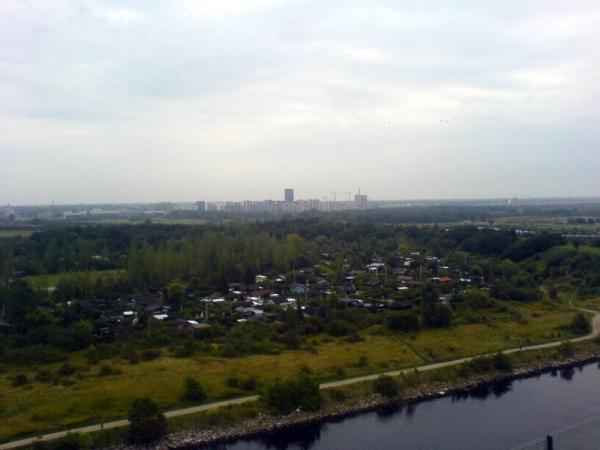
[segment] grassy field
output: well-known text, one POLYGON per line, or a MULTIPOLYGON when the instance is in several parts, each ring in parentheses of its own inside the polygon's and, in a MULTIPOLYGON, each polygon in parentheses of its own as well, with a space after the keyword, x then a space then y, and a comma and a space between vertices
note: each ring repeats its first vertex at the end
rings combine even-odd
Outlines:
POLYGON ((578 232, 586 234, 587 233, 596 233, 600 232, 600 224, 582 224, 568 223, 568 217, 507 217, 497 219, 495 223, 499 225, 503 225, 518 228, 534 229, 555 232, 560 232, 571 233, 578 232))
POLYGON ((124 273, 124 270, 118 270, 103 270, 79 272, 66 272, 54 274, 31 276, 25 278, 33 287, 48 287, 55 286, 62 279, 72 279, 80 277, 91 277, 94 281, 103 276, 112 276, 124 273))
POLYGON ((58 384, 36 382, 19 388, 11 387, 11 380, 17 372, 24 372, 32 379, 43 369, 55 373, 61 364, 56 364, 19 371, 13 368, 0 373, 0 441, 32 433, 125 416, 131 400, 141 396, 150 396, 164 408, 171 409, 182 405, 180 398, 183 379, 190 375, 201 381, 208 394, 207 401, 249 394, 245 391, 227 386, 226 380, 232 376, 242 379, 251 376, 257 377, 260 385, 274 377, 294 373, 302 364, 311 367, 323 381, 400 368, 420 365, 426 362, 451 359, 514 347, 524 344, 561 339, 569 335, 559 327, 569 323, 575 313, 565 307, 541 303, 530 305, 511 304, 512 313, 490 313, 486 324, 463 324, 447 330, 426 330, 414 336, 392 334, 376 326, 364 333, 364 342, 349 343, 342 339, 331 340, 317 337, 316 351, 287 351, 277 355, 256 355, 231 359, 204 355, 187 358, 162 357, 156 360, 132 365, 122 359, 103 362, 122 372, 116 375, 99 376, 100 365, 90 366, 82 354, 71 355, 70 365, 79 367, 77 373, 69 377, 73 384, 68 387, 58 384), (514 319, 515 312, 521 317, 518 321, 514 319))
POLYGON ((5 238, 23 237, 27 238, 31 236, 36 230, 30 229, 20 229, 18 230, 0 230, 0 239, 5 238))

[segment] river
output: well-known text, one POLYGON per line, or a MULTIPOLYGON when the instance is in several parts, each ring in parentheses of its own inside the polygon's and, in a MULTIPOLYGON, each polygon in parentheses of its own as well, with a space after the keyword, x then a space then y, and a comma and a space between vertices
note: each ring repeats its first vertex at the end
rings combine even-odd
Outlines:
POLYGON ((516 380, 467 394, 444 397, 394 408, 389 408, 270 434, 210 447, 222 450, 250 450, 265 449, 288 450, 297 449, 342 450, 375 449, 381 450, 402 449, 442 449, 446 450, 493 449, 509 449, 563 428, 581 423, 600 415, 600 371, 597 363, 516 380))

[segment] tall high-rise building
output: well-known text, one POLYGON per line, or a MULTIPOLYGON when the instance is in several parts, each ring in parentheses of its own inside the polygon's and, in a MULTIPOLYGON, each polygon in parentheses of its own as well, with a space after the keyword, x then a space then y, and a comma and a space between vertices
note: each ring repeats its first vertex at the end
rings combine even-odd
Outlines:
POLYGON ((355 194, 354 199, 355 207, 358 209, 367 209, 368 204, 367 195, 361 194, 360 193, 356 195, 355 194))
POLYGON ((198 211, 205 212, 207 208, 206 206, 207 206, 205 201, 197 201, 196 204, 196 210, 198 211))
POLYGON ((284 191, 284 201, 289 203, 294 202, 294 189, 290 188, 286 188, 284 191))

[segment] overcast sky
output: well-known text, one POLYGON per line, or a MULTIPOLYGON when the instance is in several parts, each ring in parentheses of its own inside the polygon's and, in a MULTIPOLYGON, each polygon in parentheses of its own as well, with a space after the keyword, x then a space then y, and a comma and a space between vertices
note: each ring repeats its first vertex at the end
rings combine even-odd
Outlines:
POLYGON ((0 0, 0 203, 25 204, 84 202, 126 202, 265 199, 282 197, 283 187, 295 187, 297 198, 321 198, 333 191, 362 191, 376 199, 539 196, 599 196, 600 188, 600 2, 571 0, 447 1, 128 0, 0 0))

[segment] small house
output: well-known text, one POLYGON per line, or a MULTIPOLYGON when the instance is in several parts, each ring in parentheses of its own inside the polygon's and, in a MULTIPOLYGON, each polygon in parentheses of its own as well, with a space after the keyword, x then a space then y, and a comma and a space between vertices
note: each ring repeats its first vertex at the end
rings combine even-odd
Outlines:
POLYGON ((291 292, 298 295, 303 295, 307 294, 309 288, 305 285, 300 283, 295 282, 291 284, 290 290, 291 292))

